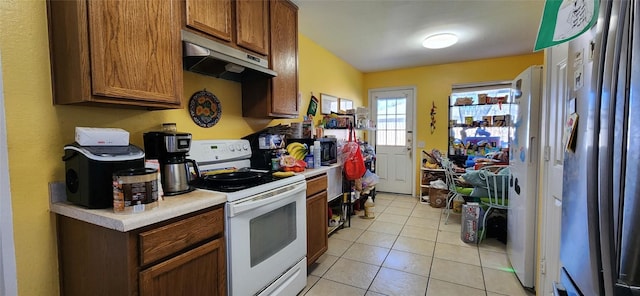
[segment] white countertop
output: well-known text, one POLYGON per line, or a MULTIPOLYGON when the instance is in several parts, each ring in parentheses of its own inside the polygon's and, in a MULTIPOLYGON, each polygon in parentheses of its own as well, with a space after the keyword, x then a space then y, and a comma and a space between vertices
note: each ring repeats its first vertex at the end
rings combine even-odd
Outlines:
MULTIPOLYGON (((75 205, 66 201, 65 185, 62 182, 50 183, 50 191, 51 199, 50 208, 51 212, 114 230, 125 232, 163 221, 210 207, 225 203, 227 200, 227 195, 204 190, 196 190, 189 193, 173 196, 164 197, 164 200, 158 201, 158 205, 151 209, 138 213, 115 213, 112 208, 104 209, 89 209, 75 205)), ((316 169, 307 169, 301 173, 306 179, 315 176, 325 173, 332 169, 341 167, 338 163, 328 166, 322 166, 316 169)))
POLYGON ((325 173, 331 169, 334 168, 342 166, 339 164, 333 164, 329 166, 321 166, 320 168, 314 169, 304 169, 306 170, 300 173, 303 174, 305 178, 308 178, 325 173))
POLYGON ((54 213, 69 217, 89 223, 119 231, 125 232, 163 221, 210 207, 225 203, 227 199, 226 195, 204 190, 197 190, 180 195, 164 197, 164 200, 158 201, 158 205, 154 208, 138 213, 126 213, 128 214, 115 213, 112 208, 104 209, 89 209, 75 205, 66 201, 65 188, 63 183, 50 183, 51 200, 50 209, 54 213))

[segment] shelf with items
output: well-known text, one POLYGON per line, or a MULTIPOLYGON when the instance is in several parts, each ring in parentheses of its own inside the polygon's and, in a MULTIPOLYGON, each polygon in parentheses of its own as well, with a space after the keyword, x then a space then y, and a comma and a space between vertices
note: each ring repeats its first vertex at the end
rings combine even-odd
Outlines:
POLYGON ((375 154, 373 151, 373 147, 366 142, 361 142, 360 145, 366 170, 364 175, 359 179, 352 181, 347 181, 349 186, 355 194, 352 200, 353 208, 353 215, 355 211, 364 209, 364 204, 369 196, 375 203, 376 194, 377 194, 375 185, 378 183, 379 177, 375 174, 376 168, 376 161, 375 154))
POLYGON ((510 101, 510 91, 508 87, 501 86, 494 89, 487 89, 463 92, 455 92, 450 96, 449 117, 449 148, 448 154, 457 156, 476 155, 484 156, 489 153, 496 153, 508 149, 509 138, 512 132, 511 127, 514 113, 516 115, 518 106, 510 101))
POLYGON ((355 126, 355 116, 352 114, 347 114, 343 115, 339 114, 331 114, 329 115, 324 115, 321 120, 320 125, 325 129, 347 129, 351 126, 355 126))
POLYGON ((421 181, 420 186, 421 190, 420 195, 420 203, 426 204, 430 204, 429 189, 431 189, 430 182, 432 181, 441 180, 446 182, 445 173, 444 169, 433 169, 421 167, 421 181))
POLYGON ((441 152, 436 149, 434 149, 429 152, 422 149, 422 164, 420 168, 420 197, 419 201, 424 204, 430 204, 431 200, 429 194, 429 190, 432 188, 431 183, 433 181, 440 180, 446 183, 445 171, 442 167, 441 158, 441 152))
MULTIPOLYGON (((366 173, 363 177, 362 187, 363 187, 360 194, 360 199, 363 205, 367 198, 367 197, 371 196, 375 203, 376 192, 376 188, 375 185, 370 185, 365 182, 371 182, 366 179, 366 173)), ((365 159, 365 166, 370 173, 375 173, 375 158, 365 159)), ((365 207, 361 207, 362 210, 365 207)))
POLYGON ((354 129, 359 130, 375 130, 375 124, 367 117, 363 115, 359 114, 332 114, 330 115, 324 115, 319 124, 321 126, 325 129, 348 129, 350 125, 354 127, 354 129))
POLYGON ((330 235, 337 230, 347 227, 350 227, 350 217, 351 209, 352 205, 350 201, 350 191, 346 191, 339 197, 335 198, 328 202, 328 219, 329 217, 328 226, 328 235, 330 235))

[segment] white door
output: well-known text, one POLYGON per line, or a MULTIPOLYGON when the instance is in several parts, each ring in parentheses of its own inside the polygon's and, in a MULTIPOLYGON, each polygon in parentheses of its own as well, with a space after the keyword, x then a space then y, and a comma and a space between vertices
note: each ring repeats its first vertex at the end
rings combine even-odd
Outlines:
POLYGON ((547 51, 547 66, 546 92, 542 108, 542 123, 546 126, 542 126, 542 144, 544 155, 541 165, 543 180, 541 212, 541 222, 539 274, 537 286, 542 295, 553 295, 553 282, 559 282, 559 276, 560 262, 559 258, 562 192, 563 168, 563 158, 564 154, 562 142, 563 136, 563 128, 569 91, 567 83, 567 63, 568 49, 566 43, 553 47, 547 51))
POLYGON ((379 177, 379 182, 376 186, 377 191, 405 194, 413 194, 415 189, 413 185, 415 177, 414 170, 413 135, 414 125, 413 121, 414 113, 414 104, 415 88, 405 88, 403 89, 385 89, 369 90, 369 101, 373 115, 372 118, 376 124, 375 139, 369 140, 375 144, 376 154, 376 173, 379 177))

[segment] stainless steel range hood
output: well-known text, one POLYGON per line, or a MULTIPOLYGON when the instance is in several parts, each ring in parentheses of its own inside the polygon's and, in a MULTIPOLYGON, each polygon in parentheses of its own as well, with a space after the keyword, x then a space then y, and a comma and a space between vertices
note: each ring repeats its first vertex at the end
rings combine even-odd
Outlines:
POLYGON ((193 72, 218 78, 241 82, 245 80, 262 79, 267 79, 277 76, 277 73, 269 68, 268 60, 247 53, 187 31, 182 30, 183 50, 183 69, 193 72))

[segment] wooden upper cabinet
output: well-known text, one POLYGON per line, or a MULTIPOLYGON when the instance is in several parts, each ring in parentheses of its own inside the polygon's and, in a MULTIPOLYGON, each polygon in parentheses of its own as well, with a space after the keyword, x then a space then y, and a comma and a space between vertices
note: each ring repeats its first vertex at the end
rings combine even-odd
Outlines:
POLYGON ((278 73, 278 76, 272 80, 272 104, 271 108, 273 113, 297 117, 299 113, 298 86, 298 22, 297 13, 298 9, 292 2, 281 0, 271 0, 271 9, 270 13, 271 21, 270 27, 271 35, 271 51, 270 60, 273 70, 278 73))
POLYGON ((236 36, 237 38, 236 43, 242 47, 263 55, 268 55, 269 39, 268 40, 269 18, 269 1, 243 0, 236 0, 236 36))
POLYGON ((298 8, 291 2, 287 0, 269 0, 269 14, 270 50, 269 55, 270 67, 277 73, 277 77, 269 79, 256 79, 242 82, 243 103, 242 108, 244 117, 267 118, 299 118, 300 103, 298 96, 298 20, 297 16, 298 8))
POLYGON ((186 26, 196 31, 219 39, 230 46, 247 50, 264 56, 268 56, 269 44, 269 2, 264 0, 185 0, 186 26))
POLYGON ((233 13, 231 0, 186 0, 186 25, 195 29, 203 32, 228 42, 232 42, 233 29, 232 26, 232 13, 233 13))
POLYGON ((183 92, 183 78, 180 27, 180 2, 173 0, 164 0, 60 1, 48 0, 48 8, 54 101, 55 104, 123 105, 163 109, 181 107, 183 92))

